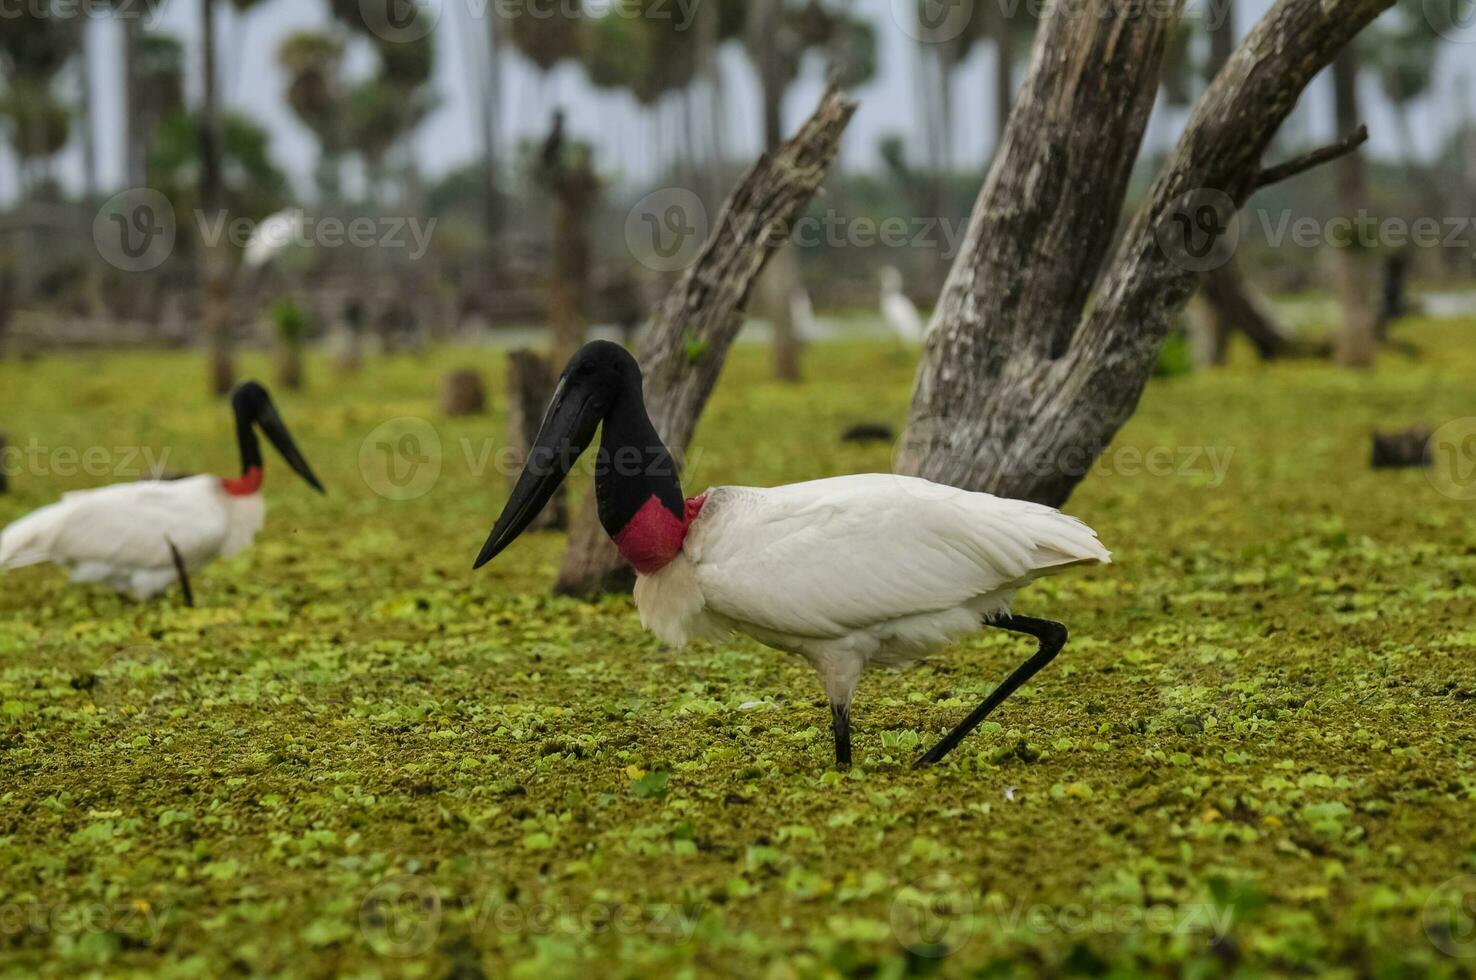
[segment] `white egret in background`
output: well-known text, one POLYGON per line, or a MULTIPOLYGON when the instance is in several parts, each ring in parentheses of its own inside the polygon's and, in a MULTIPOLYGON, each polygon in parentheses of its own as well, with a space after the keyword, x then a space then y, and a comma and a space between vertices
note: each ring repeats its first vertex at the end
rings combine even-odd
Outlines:
POLYGON ((38 510, 0 531, 0 572, 47 562, 67 567, 74 583, 101 583, 141 601, 154 597, 179 581, 187 603, 193 603, 188 574, 217 558, 228 558, 246 549, 264 525, 263 460, 255 429, 259 427, 293 470, 320 493, 325 492, 283 422, 267 391, 257 382, 242 383, 232 397, 242 474, 235 478, 200 475, 172 481, 150 480, 64 494, 61 501, 38 510))
POLYGON ((721 487, 685 500, 675 465, 644 409, 641 369, 633 357, 616 344, 596 341, 582 348, 564 370, 525 468, 475 563, 481 568, 525 531, 601 429, 595 477, 600 522, 638 575, 634 596, 644 625, 671 645, 744 633, 769 646, 801 655, 818 671, 830 702, 837 764, 850 764, 850 708, 855 687, 868 667, 906 665, 985 625, 1034 637, 1039 650, 914 765, 934 764, 1061 651, 1068 633, 1060 623, 1011 613, 1015 592, 1033 580, 1074 566, 1107 563, 1111 556, 1088 526, 1047 506, 940 486, 921 479, 885 474, 846 476, 773 488, 721 487))
POLYGON ((294 207, 282 210, 267 217, 254 228, 243 251, 243 266, 249 270, 261 269, 303 236, 306 221, 303 209, 294 207))
POLYGON ((899 270, 888 265, 880 271, 881 291, 880 308, 884 322, 903 343, 909 345, 918 345, 923 342, 925 335, 924 323, 915 305, 903 290, 903 279, 899 270))
POLYGON ((801 341, 813 341, 819 339, 819 327, 814 312, 810 295, 803 285, 796 285, 790 296, 790 315, 795 334, 801 341))

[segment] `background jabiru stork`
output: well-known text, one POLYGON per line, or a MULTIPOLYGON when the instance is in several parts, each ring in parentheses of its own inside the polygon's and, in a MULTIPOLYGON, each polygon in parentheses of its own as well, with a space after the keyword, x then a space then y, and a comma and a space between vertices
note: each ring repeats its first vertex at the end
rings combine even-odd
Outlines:
POLYGON ((139 601, 150 599, 179 581, 187 603, 193 602, 187 573, 217 558, 230 557, 247 548, 264 525, 263 459, 255 428, 259 427, 293 470, 321 494, 325 491, 295 443, 265 388, 256 382, 241 383, 232 396, 241 461, 241 476, 232 480, 204 474, 172 481, 149 480, 65 494, 61 501, 34 512, 0 531, 0 571, 51 562, 70 568, 73 583, 100 582, 139 601))
POLYGON ((831 705, 837 763, 850 764, 850 704, 859 679, 868 667, 906 665, 987 624, 1036 638, 1040 649, 915 765, 934 764, 1059 652, 1067 637, 1060 623, 1010 614, 1014 592, 1036 578, 1076 565, 1110 562, 1110 555, 1087 525, 1046 506, 940 486, 920 479, 883 474, 847 476, 773 488, 721 487, 684 500, 674 463, 645 411, 640 368, 632 356, 614 343, 588 343, 569 363, 560 380, 525 468, 475 564, 480 569, 527 528, 602 427, 595 489, 601 523, 638 574, 635 598, 644 626, 674 646, 692 639, 720 639, 739 631, 771 647, 800 654, 819 672, 831 705))

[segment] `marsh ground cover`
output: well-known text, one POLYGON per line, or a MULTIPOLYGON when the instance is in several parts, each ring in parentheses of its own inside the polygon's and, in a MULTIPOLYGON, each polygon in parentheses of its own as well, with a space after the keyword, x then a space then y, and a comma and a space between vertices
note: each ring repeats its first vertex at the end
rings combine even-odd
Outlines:
MULTIPOLYGON (((1475 964, 1476 824, 1476 505, 1437 493, 1424 473, 1369 470, 1368 431, 1476 415, 1476 323, 1431 321, 1406 331, 1427 353, 1363 376, 1316 363, 1250 366, 1154 383, 1139 414, 1069 505, 1116 551, 1116 565, 1039 584, 1021 597, 1021 611, 1062 618, 1074 632, 1066 653, 938 769, 913 773, 906 764, 1029 652, 1020 640, 983 635, 910 672, 868 677, 854 715, 857 767, 834 772, 823 700, 809 668, 748 641, 670 651, 643 633, 626 597, 589 604, 547 597, 562 540, 535 535, 477 576, 469 566, 503 498, 500 416, 447 422, 434 412, 440 372, 470 362, 501 378, 498 355, 455 350, 372 365, 363 376, 278 400, 331 494, 322 500, 268 460, 269 526, 254 550, 197 576, 198 609, 166 601, 140 606, 36 568, 0 579, 0 970, 11 975, 100 973, 448 976, 726 973, 896 975, 1465 975, 1475 964)), ((117 355, 0 365, 13 494, 0 499, 0 524, 73 489, 114 481, 161 457, 169 469, 229 472, 236 465, 227 410, 200 397, 196 363, 184 355, 117 355)), ((773 483, 890 467, 892 447, 842 445, 838 434, 854 422, 905 418, 912 364, 891 344, 819 345, 804 387, 768 384, 764 350, 739 349, 699 434, 687 485, 773 483)))

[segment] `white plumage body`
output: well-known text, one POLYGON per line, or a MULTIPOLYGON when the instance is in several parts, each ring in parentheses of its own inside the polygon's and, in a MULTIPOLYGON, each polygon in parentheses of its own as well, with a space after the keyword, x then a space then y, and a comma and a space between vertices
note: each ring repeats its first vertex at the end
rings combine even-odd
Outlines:
POLYGON ((1074 565, 1110 562, 1110 555, 1088 526, 1050 507, 945 487, 918 478, 878 474, 841 477, 768 489, 724 487, 710 491, 675 560, 653 574, 638 576, 635 597, 645 627, 674 646, 692 639, 720 639, 736 630, 770 646, 802 655, 819 671, 832 702, 847 706, 861 674, 871 665, 896 666, 913 662, 1008 612, 1015 591, 1034 579, 1074 565))
POLYGON ((915 305, 903 290, 903 282, 900 271, 888 266, 881 273, 882 289, 880 308, 884 321, 903 343, 911 345, 923 343, 926 331, 922 318, 915 305))
POLYGON ((260 492, 236 496, 227 493, 219 477, 204 475, 175 481, 146 481, 69 493, 59 501, 13 523, 0 532, 0 571, 49 562, 69 568, 73 582, 98 582, 143 602, 163 592, 178 582, 169 544, 176 548, 191 572, 217 558, 230 557, 247 548, 265 524, 265 502, 260 492))

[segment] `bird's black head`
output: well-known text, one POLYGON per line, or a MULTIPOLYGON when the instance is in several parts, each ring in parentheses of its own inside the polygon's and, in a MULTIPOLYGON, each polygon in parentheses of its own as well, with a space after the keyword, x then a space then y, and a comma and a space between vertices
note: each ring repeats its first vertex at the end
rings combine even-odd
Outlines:
MULTIPOLYGON (((580 455, 588 448, 603 421, 606 429, 605 442, 610 443, 612 436, 626 443, 652 443, 659 447, 659 440, 646 417, 642 397, 642 374, 636 359, 621 346, 607 341, 592 341, 580 349, 565 367, 521 474, 474 567, 480 568, 512 543, 528 527, 569 474, 580 455), (639 437, 630 435, 631 429, 639 429, 639 437)), ((605 462, 596 476, 602 498, 607 497, 606 485, 611 476, 604 472, 605 462)), ((675 506, 680 510, 679 486, 675 506)))
POLYGON ((255 381, 245 381, 232 392, 232 404, 237 423, 237 434, 241 453, 243 475, 249 474, 252 469, 260 470, 263 464, 260 448, 253 427, 259 427, 293 470, 321 494, 326 492, 297 446, 264 386, 255 381))

